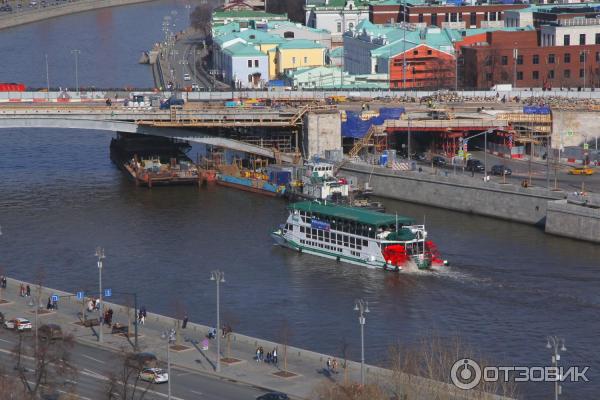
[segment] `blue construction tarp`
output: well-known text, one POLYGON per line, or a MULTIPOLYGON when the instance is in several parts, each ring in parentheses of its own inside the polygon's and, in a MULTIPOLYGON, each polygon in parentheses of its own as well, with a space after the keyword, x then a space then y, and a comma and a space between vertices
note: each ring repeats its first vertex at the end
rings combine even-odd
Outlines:
POLYGON ((523 113, 526 114, 533 114, 546 115, 550 114, 551 110, 549 106, 524 106, 523 109, 523 113))
POLYGON ((382 125, 385 120, 398 120, 405 111, 405 108, 401 107, 399 108, 381 108, 379 111, 379 115, 368 120, 364 121, 360 117, 360 113, 348 111, 346 112, 347 120, 342 123, 342 137, 351 138, 363 138, 372 125, 382 125))

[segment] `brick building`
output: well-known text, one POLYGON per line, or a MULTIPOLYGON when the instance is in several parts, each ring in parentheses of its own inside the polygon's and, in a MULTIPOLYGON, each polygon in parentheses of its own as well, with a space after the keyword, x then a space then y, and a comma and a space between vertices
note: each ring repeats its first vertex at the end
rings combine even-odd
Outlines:
POLYGON ((557 88, 600 87, 600 45, 596 44, 600 37, 595 30, 582 35, 573 35, 576 29, 570 33, 563 33, 559 40, 548 35, 542 42, 542 34, 540 30, 504 31, 487 32, 485 42, 462 48, 462 55, 464 62, 464 87, 469 88, 487 89, 496 84, 510 83, 517 87, 534 88, 557 88))
POLYGON ((389 0, 380 2, 369 5, 369 18, 372 23, 379 24, 395 23, 404 21, 404 13, 406 13, 406 22, 423 26, 436 26, 444 28, 457 28, 455 29, 498 27, 504 26, 503 19, 505 11, 526 8, 526 4, 487 4, 458 6, 451 3, 443 4, 428 4, 418 0, 406 0, 406 8, 402 0, 389 0))

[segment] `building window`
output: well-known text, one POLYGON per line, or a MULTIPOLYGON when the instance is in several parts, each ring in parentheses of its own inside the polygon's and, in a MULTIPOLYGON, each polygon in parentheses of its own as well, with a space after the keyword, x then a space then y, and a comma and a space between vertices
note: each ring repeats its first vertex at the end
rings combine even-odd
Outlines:
POLYGON ((247 64, 250 69, 252 66, 252 60, 247 60, 247 64))
POLYGON ((492 74, 490 73, 486 73, 486 81, 492 81, 492 74))
POLYGON ((517 80, 523 80, 523 72, 521 71, 517 71, 517 75, 516 76, 517 80))
POLYGON ((565 64, 570 63, 571 60, 570 53, 565 53, 563 57, 563 60, 565 64))
POLYGON ((434 12, 431 16, 431 25, 437 26, 437 14, 435 13, 434 12))
POLYGON ((304 63, 307 64, 308 62, 308 57, 304 57, 304 63))
POLYGON ((508 56, 502 56, 501 59, 501 64, 504 65, 508 65, 508 56))
POLYGON ((569 46, 570 44, 570 36, 569 34, 565 34, 563 38, 564 47, 565 46, 569 46))
POLYGON ((516 59, 518 65, 523 65, 523 55, 518 55, 517 57, 517 61, 516 59))
POLYGON ((492 21, 496 21, 497 19, 497 13, 495 12, 491 12, 489 13, 490 15, 489 20, 492 21))
POLYGON ((476 14, 475 12, 471 12, 470 15, 470 24, 471 26, 475 26, 477 23, 476 14))
POLYGON ((414 50, 413 53, 413 55, 418 55, 418 50, 414 50))
POLYGON ((548 73, 548 78, 550 79, 554 79, 555 73, 554 75, 554 70, 549 70, 548 73))
POLYGON ((296 57, 292 57, 292 64, 295 65, 296 61, 296 57))
POLYGON ((532 71, 532 79, 537 80, 539 79, 539 71, 532 71))
POLYGON ((484 21, 488 21, 488 14, 489 13, 485 12, 483 14, 483 19, 484 21))
POLYGON ((535 54, 537 55, 533 55, 532 59, 532 63, 535 65, 538 65, 539 63, 539 55, 535 54))
POLYGON ((595 36, 595 44, 600 44, 600 33, 596 33, 595 36))
POLYGON ((580 69, 579 72, 579 77, 582 78, 585 76, 585 71, 584 69, 580 69))
POLYGON ((342 26, 341 22, 337 22, 337 32, 340 33, 341 31, 342 26))
POLYGON ((254 67, 258 68, 259 66, 259 60, 254 60, 254 67))
POLYGON ((286 31, 285 33, 284 31, 283 37, 288 39, 293 38, 295 37, 295 33, 291 31, 286 31))
POLYGON ((585 45, 586 43, 586 34, 580 34, 579 37, 579 45, 585 45))
POLYGON ((419 23, 423 23, 424 21, 424 17, 422 13, 418 14, 418 21, 419 23))
POLYGON ((553 54, 549 54, 548 57, 548 63, 551 64, 555 64, 555 55, 553 54))
POLYGON ((580 60, 580 62, 584 62, 586 61, 585 57, 586 58, 585 52, 580 52, 579 62, 580 60))
POLYGON ((563 77, 566 78, 570 78, 570 71, 571 70, 567 69, 563 71, 563 77))
POLYGON ((248 77, 248 82, 251 83, 252 83, 252 77, 253 79, 252 74, 249 74, 248 77))
POLYGON ((595 54, 595 58, 596 62, 599 62, 600 60, 600 52, 596 52, 595 54))
POLYGON ((353 30, 354 28, 354 24, 355 23, 351 22, 349 24, 349 30, 353 30))

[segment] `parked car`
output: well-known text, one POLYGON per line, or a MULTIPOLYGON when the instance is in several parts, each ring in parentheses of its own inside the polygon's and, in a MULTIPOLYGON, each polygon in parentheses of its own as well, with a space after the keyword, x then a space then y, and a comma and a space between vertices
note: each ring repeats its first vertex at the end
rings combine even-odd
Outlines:
POLYGON ((24 318, 14 318, 9 320, 5 321, 4 325, 7 329, 11 329, 19 331, 31 330, 32 329, 32 325, 30 321, 24 318))
POLYGON ((199 85, 196 83, 192 83, 191 87, 192 91, 199 91, 199 85))
POLYGON ((509 168, 502 165, 493 165, 490 171, 491 176, 492 175, 497 175, 502 176, 504 175, 509 176, 512 174, 512 170, 509 168))
POLYGON ((439 156, 435 156, 432 158, 432 162, 434 166, 440 167, 444 167, 447 165, 447 161, 443 157, 439 156))
POLYGON ((63 339, 63 334, 62 330, 60 326, 56 324, 46 324, 41 326, 38 330, 38 336, 39 340, 44 341, 54 341, 63 339))
POLYGON ((414 160, 421 161, 425 161, 426 159, 426 155, 423 153, 416 153, 414 158, 416 159, 414 160))
POLYGON ((468 159, 467 162, 466 166, 466 170, 476 172, 484 172, 485 168, 481 161, 476 159, 468 159))
POLYGON ((145 368, 140 372, 139 376, 141 380, 157 384, 161 383, 165 383, 169 381, 169 376, 167 372, 160 368, 145 368))
POLYGON ((260 396, 255 400, 289 400, 289 396, 287 394, 279 392, 270 392, 260 396))
POLYGON ((187 73, 186 72, 183 76, 184 81, 190 81, 191 79, 190 75, 187 73))
POLYGON ((571 175, 593 175, 595 172, 595 170, 589 167, 574 167, 570 169, 568 173, 571 175))

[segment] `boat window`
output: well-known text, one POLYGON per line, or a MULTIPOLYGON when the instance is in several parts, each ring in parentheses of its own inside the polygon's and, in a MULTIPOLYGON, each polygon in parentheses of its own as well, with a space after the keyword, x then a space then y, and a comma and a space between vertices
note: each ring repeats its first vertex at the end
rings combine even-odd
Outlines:
POLYGON ((368 241, 367 240, 363 240, 362 243, 363 246, 367 247, 368 245, 368 241))
POLYGON ((323 238, 323 231, 319 230, 317 230, 317 233, 320 240, 324 239, 323 238))

